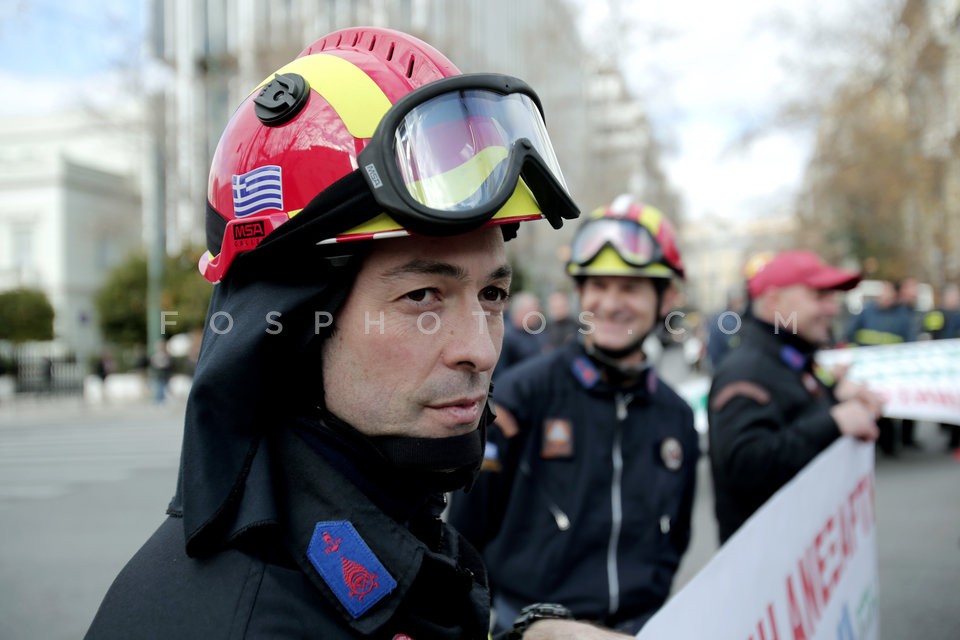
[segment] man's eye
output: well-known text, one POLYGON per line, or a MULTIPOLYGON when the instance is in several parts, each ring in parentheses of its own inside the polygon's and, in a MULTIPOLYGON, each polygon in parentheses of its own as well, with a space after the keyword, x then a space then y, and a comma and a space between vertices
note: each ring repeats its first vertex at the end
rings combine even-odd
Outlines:
POLYGON ((423 288, 412 291, 405 294, 404 297, 414 302, 420 303, 428 301, 436 297, 436 291, 428 288, 423 288))
POLYGON ((484 289, 481 295, 485 301, 503 303, 509 298, 509 292, 501 287, 495 287, 491 286, 484 289))

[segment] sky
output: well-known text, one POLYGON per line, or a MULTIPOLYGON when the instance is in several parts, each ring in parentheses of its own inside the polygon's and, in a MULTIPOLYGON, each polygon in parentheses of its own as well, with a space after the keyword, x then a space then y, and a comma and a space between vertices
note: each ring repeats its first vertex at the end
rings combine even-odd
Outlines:
POLYGON ((790 210, 812 150, 814 129, 810 126, 770 127, 785 101, 809 91, 809 76, 798 69, 812 61, 845 65, 861 48, 843 39, 863 29, 874 29, 876 20, 866 18, 864 7, 878 7, 883 3, 858 0, 669 0, 610 0, 601 3, 578 0, 583 7, 581 26, 587 42, 608 42, 632 92, 645 104, 658 136, 668 147, 665 165, 672 184, 682 193, 687 220, 710 216, 728 219, 783 215, 790 210), (620 35, 610 36, 611 25, 620 25, 620 35), (753 132, 749 145, 741 143, 746 134, 753 132))
MULTIPOLYGON (((666 144, 665 168, 672 183, 682 196, 687 220, 708 216, 735 218, 785 214, 798 189, 813 141, 810 128, 780 129, 755 137, 749 145, 736 144, 743 134, 769 123, 784 98, 802 90, 788 64, 805 58, 811 40, 797 34, 860 19, 871 0, 648 0, 570 0, 580 7, 581 28, 588 42, 607 43, 608 50, 599 53, 616 58, 632 91, 647 108, 659 139, 666 144), (608 37, 611 24, 622 25, 619 37, 608 37), (784 24, 793 24, 796 31, 786 31, 784 24)), ((0 0, 0 82, 17 88, 0 102, 0 116, 55 111, 78 101, 104 100, 117 78, 106 70, 140 60, 144 0, 103 0, 97 3, 78 3, 53 0, 0 0)))

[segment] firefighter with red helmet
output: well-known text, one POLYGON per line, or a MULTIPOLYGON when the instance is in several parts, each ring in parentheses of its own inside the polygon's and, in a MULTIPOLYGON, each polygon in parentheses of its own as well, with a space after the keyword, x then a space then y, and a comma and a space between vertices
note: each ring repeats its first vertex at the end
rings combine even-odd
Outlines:
POLYGON ((578 619, 588 619, 634 635, 669 596, 673 577, 688 546, 699 449, 691 407, 656 376, 642 349, 643 341, 671 309, 677 292, 673 282, 685 275, 672 224, 660 210, 623 195, 588 215, 573 237, 567 271, 575 280, 581 308, 579 338, 549 353, 523 362, 499 378, 494 392, 497 420, 491 430, 479 485, 466 495, 454 495, 449 519, 485 556, 498 619, 509 621, 527 603, 548 600, 565 605, 578 619))
MULTIPOLYGON (((545 218, 555 227, 579 214, 565 187, 534 90, 516 78, 491 74, 462 75, 441 53, 414 37, 388 29, 351 27, 321 38, 255 88, 229 120, 213 158, 208 191, 207 252, 200 260, 200 273, 215 285, 194 380, 187 404, 180 471, 166 520, 123 569, 108 592, 87 634, 87 638, 487 638, 490 596, 480 556, 441 517, 446 492, 472 485, 481 465, 487 425, 489 385, 503 333, 503 311, 512 278, 503 246, 522 222, 545 218)), ((551 626, 585 638, 612 636, 576 621, 539 619, 565 617, 564 611, 546 606, 520 619, 517 634, 532 625, 531 637, 549 637, 551 626)))

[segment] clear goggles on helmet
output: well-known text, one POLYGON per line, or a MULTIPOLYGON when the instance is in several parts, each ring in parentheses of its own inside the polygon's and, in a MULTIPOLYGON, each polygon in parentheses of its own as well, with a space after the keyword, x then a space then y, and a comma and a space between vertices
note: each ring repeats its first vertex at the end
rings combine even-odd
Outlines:
POLYGON ((610 246, 623 261, 635 267, 644 267, 651 264, 662 263, 664 259, 661 247, 647 227, 633 220, 624 218, 600 218, 588 221, 578 230, 571 247, 570 262, 584 267, 596 259, 604 247, 610 246))
POLYGON ((383 117, 372 138, 358 156, 359 169, 376 201, 409 231, 431 235, 452 235, 479 227, 495 215, 513 194, 521 178, 532 192, 544 216, 558 229, 564 220, 578 217, 579 211, 569 195, 543 120, 541 103, 531 87, 519 79, 497 74, 471 74, 448 77, 423 86, 400 98, 383 117))

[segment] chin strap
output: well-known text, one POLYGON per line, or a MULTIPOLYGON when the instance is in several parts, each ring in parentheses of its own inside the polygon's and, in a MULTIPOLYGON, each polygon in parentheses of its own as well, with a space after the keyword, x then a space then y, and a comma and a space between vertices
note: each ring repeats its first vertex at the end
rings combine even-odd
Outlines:
POLYGON ((648 367, 646 359, 639 365, 622 365, 622 359, 641 350, 644 338, 623 349, 617 350, 610 350, 587 344, 583 344, 586 353, 600 368, 608 382, 615 386, 627 386, 634 383, 644 375, 648 367))
POLYGON ((489 411, 485 411, 478 428, 468 433, 442 438, 427 438, 403 436, 367 436, 327 410, 322 408, 321 423, 385 461, 402 482, 409 483, 421 490, 429 492, 448 492, 472 486, 478 474, 483 459, 487 421, 491 420, 489 411))

